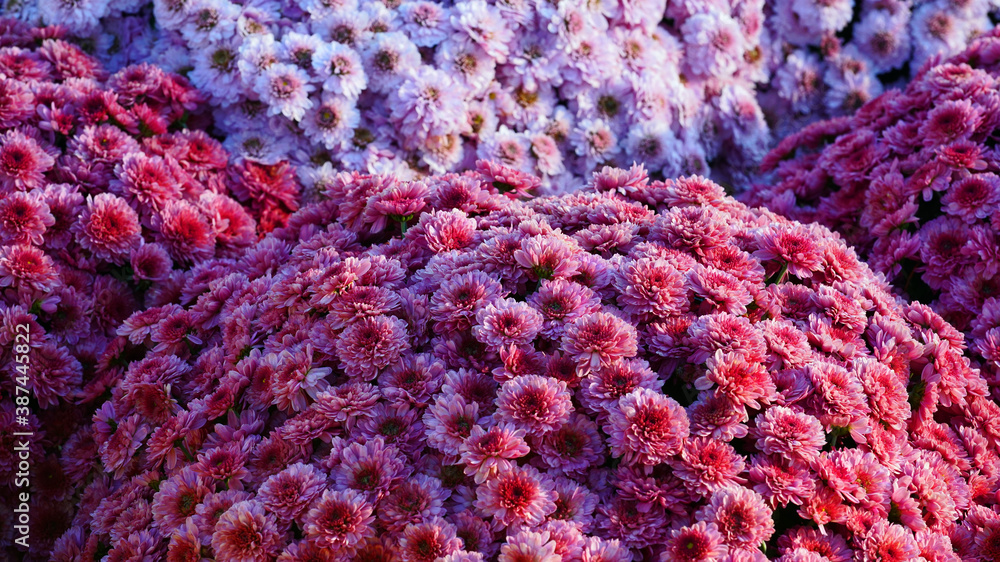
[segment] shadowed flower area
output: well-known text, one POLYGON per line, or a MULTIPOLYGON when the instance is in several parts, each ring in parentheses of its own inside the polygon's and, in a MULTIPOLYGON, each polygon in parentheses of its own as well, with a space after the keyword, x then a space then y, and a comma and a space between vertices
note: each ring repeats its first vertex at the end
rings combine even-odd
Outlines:
POLYGON ((126 319, 111 345, 119 359, 102 362, 99 373, 115 385, 95 416, 92 449, 67 447, 61 460, 79 476, 62 492, 80 505, 51 557, 70 561, 82 552, 106 552, 113 561, 140 550, 157 559, 477 561, 642 560, 952 560, 990 557, 1000 519, 993 507, 1000 487, 1000 408, 988 398, 987 382, 962 354, 961 334, 926 306, 901 301, 833 232, 740 204, 703 177, 651 182, 643 168, 604 169, 576 194, 531 199, 496 178, 514 177, 501 163, 480 164, 477 171, 428 177, 416 183, 391 176, 341 172, 322 185, 318 198, 236 258, 215 256, 189 274, 183 303, 154 304, 126 319), (595 224, 627 233, 593 245, 595 224), (406 216, 384 210, 397 194, 406 194, 406 216))

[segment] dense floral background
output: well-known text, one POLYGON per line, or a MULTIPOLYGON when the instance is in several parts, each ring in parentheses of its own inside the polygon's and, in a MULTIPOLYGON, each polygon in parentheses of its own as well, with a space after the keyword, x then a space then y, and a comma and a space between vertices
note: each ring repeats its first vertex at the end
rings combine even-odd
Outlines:
POLYGON ((568 562, 708 560, 861 561, 983 561, 1000 559, 1000 94, 1000 3, 984 0, 614 0, 588 2, 524 0, 2 0, 0 34, 0 545, 9 560, 568 562), (15 437, 30 430, 31 548, 14 545, 15 437), (15 416, 15 333, 29 332, 30 417, 15 416))

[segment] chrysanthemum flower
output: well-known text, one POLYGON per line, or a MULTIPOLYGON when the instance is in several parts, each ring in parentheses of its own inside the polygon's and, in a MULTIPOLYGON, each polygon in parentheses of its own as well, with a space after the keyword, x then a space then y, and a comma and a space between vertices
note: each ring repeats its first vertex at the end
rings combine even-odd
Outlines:
POLYGON ((763 499, 759 494, 741 487, 731 487, 717 490, 711 496, 708 504, 697 513, 698 520, 715 524, 718 528, 724 543, 731 547, 752 549, 769 539, 774 531, 774 524, 772 520, 771 511, 765 504, 763 499))
POLYGON ((819 421, 813 416, 782 406, 772 406, 759 415, 756 420, 757 445, 765 454, 772 454, 791 459, 799 459, 805 462, 811 462, 817 458, 820 450, 826 444, 826 437, 819 421))
POLYGON ((34 139, 17 130, 12 130, 0 135, 0 188, 8 191, 13 190, 25 191, 41 186, 44 174, 54 166, 55 159, 34 139))
POLYGON ((42 200, 40 192, 27 193, 21 192, 15 192, 7 195, 4 200, 0 202, 0 242, 7 244, 24 244, 29 243, 40 245, 44 240, 43 235, 47 228, 55 225, 55 220, 51 213, 47 204, 42 200))
POLYGON ((103 193, 87 200, 87 206, 74 228, 77 233, 77 239, 82 247, 92 252, 95 257, 115 262, 121 262, 132 249, 139 244, 141 231, 137 213, 121 198, 108 193, 103 193))
POLYGON ((724 543, 715 524, 699 521, 691 525, 672 530, 663 550, 659 558, 660 562, 686 562, 705 561, 719 559, 727 553, 728 549, 724 543))
POLYGON ((456 535, 456 530, 455 526, 440 518, 432 518, 422 522, 409 525, 405 528, 399 541, 401 558, 405 562, 433 562, 460 549, 463 543, 456 535))
POLYGON ((335 491, 325 490, 308 511, 302 520, 304 535, 319 546, 336 551, 349 553, 365 539, 374 536, 375 530, 372 526, 374 520, 372 507, 359 492, 352 490, 335 491))
POLYGON ((525 303, 520 303, 507 298, 487 305, 478 311, 476 317, 476 324, 473 328, 473 335, 489 348, 496 350, 512 346, 522 346, 530 344, 535 338, 542 326, 542 316, 536 310, 525 303))
POLYGON ((617 457, 622 457, 624 462, 651 465, 660 463, 680 451, 682 442, 688 435, 688 420, 686 414, 677 402, 653 390, 639 387, 621 398, 617 407, 608 412, 611 425, 611 434, 610 443, 612 454, 617 457))
POLYGON ((297 520, 311 504, 325 489, 325 477, 313 465, 297 463, 267 478, 261 485, 257 493, 257 500, 271 513, 275 514, 279 521, 288 521, 297 520))
POLYGON ((315 89, 309 82, 308 77, 300 68, 288 64, 278 63, 272 65, 257 78, 254 84, 254 89, 268 107, 268 114, 273 115, 282 115, 294 121, 300 121, 306 112, 313 104, 312 100, 307 95, 315 89))
POLYGON ((563 339, 563 350, 578 361, 578 371, 584 373, 598 369, 603 365, 609 365, 617 359, 634 357, 637 352, 637 337, 635 329, 620 318, 608 312, 596 312, 579 318, 567 327, 563 339))
POLYGON ((40 249, 34 246, 26 245, 14 245, 10 246, 0 246, 0 287, 19 286, 29 287, 38 291, 49 292, 55 287, 58 281, 58 275, 52 260, 40 249))
POLYGON ((476 506, 485 516, 494 518, 499 524, 510 527, 522 524, 532 526, 540 524, 544 518, 555 511, 556 494, 550 481, 531 466, 515 467, 508 471, 487 479, 485 483, 478 488, 476 506))
POLYGON ((535 435, 541 435, 559 428, 568 420, 573 408, 570 394, 565 383, 549 377, 537 375, 524 375, 505 382, 498 393, 496 399, 497 411, 494 416, 499 420, 510 420, 513 425, 535 435))
POLYGON ((243 501, 234 504, 220 517, 212 538, 212 546, 218 556, 232 559, 264 561, 277 554, 279 534, 273 517, 267 514, 259 503, 252 501, 243 501))
POLYGON ((524 431, 517 429, 511 424, 492 425, 488 430, 484 430, 478 425, 473 427, 469 435, 460 447, 461 455, 461 461, 465 466, 466 475, 474 476, 476 482, 481 483, 495 474, 508 471, 514 465, 511 460, 519 458, 531 451, 524 439, 524 431))

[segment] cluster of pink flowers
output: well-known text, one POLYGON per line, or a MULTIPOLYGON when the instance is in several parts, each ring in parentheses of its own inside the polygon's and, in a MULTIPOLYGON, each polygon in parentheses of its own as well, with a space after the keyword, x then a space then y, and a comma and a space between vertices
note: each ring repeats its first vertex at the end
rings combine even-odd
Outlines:
POLYGON ((771 82, 760 90, 760 102, 778 140, 819 119, 850 114, 888 88, 903 85, 927 63, 939 56, 950 57, 964 49, 972 39, 994 28, 991 14, 995 16, 998 5, 994 0, 941 0, 912 2, 899 0, 774 0, 767 3, 770 15, 767 20, 769 53, 775 57, 771 82))
POLYGON ((142 59, 184 73, 208 95, 230 151, 266 165, 287 157, 308 168, 330 161, 335 169, 394 174, 404 179, 471 168, 477 159, 492 159, 541 178, 543 191, 561 192, 585 183, 591 172, 607 164, 626 166, 640 159, 651 172, 671 177, 681 174, 707 174, 711 163, 741 173, 756 164, 769 147, 770 133, 756 100, 755 86, 769 79, 768 58, 762 45, 765 0, 706 2, 584 2, 380 0, 274 0, 247 2, 224 0, 169 0, 109 2, 105 0, 13 0, 24 18, 68 26, 119 62, 142 59))
MULTIPOLYGON (((105 377, 107 361, 120 356, 115 331, 134 311, 173 302, 185 302, 194 282, 188 273, 210 259, 235 256, 259 240, 257 220, 279 224, 294 207, 296 190, 268 192, 268 197, 289 197, 288 208, 254 194, 272 185, 254 178, 256 167, 228 164, 229 154, 203 131, 185 128, 199 121, 200 95, 181 77, 142 63, 108 75, 96 60, 62 38, 64 32, 55 28, 29 28, 16 21, 0 19, 0 438, 5 452, 0 455, 0 496, 5 542, 15 517, 5 510, 14 507, 14 432, 32 433, 33 473, 48 480, 37 480, 37 543, 50 545, 69 523, 73 506, 66 483, 84 475, 88 469, 59 464, 59 456, 69 451, 91 456, 90 418, 116 381, 105 377), (15 423, 15 379, 28 379, 32 398, 28 423, 15 423), (15 337, 28 325, 31 349, 26 366, 14 360, 15 337)), ((171 328, 164 326, 154 338, 169 341, 171 328)), ((287 181, 294 188, 294 175, 287 171, 287 181)))
POLYGON ((748 194, 748 200, 799 220, 818 221, 843 233, 849 243, 856 246, 874 270, 884 273, 905 296, 927 303, 969 337, 972 355, 993 387, 1000 386, 1000 188, 1000 158, 994 140, 1000 124, 1000 33, 995 31, 975 41, 965 52, 921 72, 903 91, 892 90, 864 105, 855 115, 818 123, 784 140, 765 160, 764 169, 772 171, 772 185, 758 186, 748 194))
POLYGON ((650 182, 643 168, 604 169, 578 194, 518 200, 542 181, 501 164, 481 161, 476 171, 405 182, 391 174, 339 173, 316 187, 320 198, 239 256, 209 258, 187 275, 182 300, 137 311, 123 323, 97 371, 115 386, 88 426, 58 458, 67 475, 54 492, 80 505, 70 528, 55 544, 49 559, 303 561, 307 560, 498 561, 763 560, 990 560, 1000 543, 1000 408, 988 398, 987 383, 962 355, 962 335, 925 305, 904 303, 831 231, 747 208, 702 177, 650 182))

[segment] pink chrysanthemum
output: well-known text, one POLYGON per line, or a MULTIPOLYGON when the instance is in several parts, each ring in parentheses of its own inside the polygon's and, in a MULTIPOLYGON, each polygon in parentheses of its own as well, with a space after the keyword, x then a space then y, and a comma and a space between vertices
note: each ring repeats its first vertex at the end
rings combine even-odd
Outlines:
POLYGON ((212 537, 212 546, 217 556, 222 558, 258 562, 266 561, 277 555, 280 536, 273 517, 265 512, 260 503, 253 501, 242 501, 232 505, 219 519, 212 537))
POLYGON ((744 471, 745 465, 743 458, 728 444, 712 438, 697 437, 685 441, 678 460, 671 462, 675 474, 686 483, 685 484, 692 493, 706 497, 718 489, 745 483, 745 479, 739 476, 744 471))
POLYGON ((578 371, 584 373, 598 369, 603 365, 610 365, 614 360, 636 356, 637 350, 637 334, 634 327, 615 315, 605 312, 596 312, 579 318, 567 327, 562 340, 563 351, 578 362, 578 371))
POLYGON ((569 279, 577 274, 578 266, 577 262, 574 258, 575 250, 564 240, 551 235, 539 235, 523 239, 521 243, 521 249, 514 251, 513 256, 517 263, 527 270, 529 277, 536 280, 557 279, 569 279))
POLYGON ((543 280, 537 290, 529 296, 527 302, 537 309, 542 315, 543 323, 539 334, 551 340, 559 340, 564 333, 566 325, 571 323, 581 316, 596 312, 600 309, 600 300, 594 291, 580 284, 562 279, 543 280))
POLYGON ((729 552, 715 524, 700 521, 691 525, 672 530, 659 557, 659 562, 695 562, 721 559, 729 552))
POLYGON ((766 505, 762 497, 757 493, 742 487, 720 489, 713 493, 707 504, 695 516, 697 520, 715 524, 724 540, 729 547, 755 549, 770 538, 775 529, 771 510, 766 505))
POLYGON ((55 219, 51 213, 49 207, 40 197, 40 192, 36 191, 32 193, 16 192, 7 194, 0 204, 0 243, 7 244, 30 244, 41 245, 44 239, 43 235, 48 227, 52 227, 55 223, 55 219))
POLYGON ((510 537, 507 542, 501 546, 498 562, 558 562, 564 559, 556 551, 556 544, 551 538, 550 533, 546 531, 540 532, 522 531, 510 537))
POLYGON ((476 315, 481 308, 501 297, 505 294, 500 283, 485 273, 476 271, 448 277, 441 283, 440 289, 431 296, 430 305, 430 316, 436 323, 435 328, 441 332, 460 331, 470 328, 475 321, 476 315))
POLYGON ((352 377, 367 381, 374 379, 380 370, 396 363, 409 346, 407 339, 407 328, 405 322, 395 317, 381 315, 362 319, 352 324, 343 331, 336 343, 336 350, 343 369, 352 377))
POLYGON ((643 319, 664 318, 686 312, 688 301, 688 293, 684 278, 676 268, 665 259, 642 258, 626 264, 615 280, 615 284, 620 292, 617 299, 624 311, 643 319))
POLYGON ((750 362, 741 354, 718 351, 706 363, 706 374, 695 380, 695 387, 701 390, 715 389, 736 404, 747 405, 755 409, 760 409, 760 402, 768 403, 775 397, 776 389, 771 376, 760 363, 750 362))
POLYGON ((911 531, 899 525, 892 524, 882 521, 877 521, 864 539, 862 556, 866 559, 890 562, 899 562, 915 559, 921 551, 911 531))
POLYGON ((574 413, 567 422, 557 430, 547 433, 536 443, 535 448, 541 459, 551 470, 569 474, 583 473, 589 467, 599 464, 603 457, 604 445, 597 425, 586 416, 574 413))
POLYGON ((822 258, 821 247, 815 236, 807 226, 796 226, 791 228, 771 229, 765 230, 759 237, 758 241, 759 249, 752 254, 764 262, 775 262, 778 268, 777 277, 778 282, 783 281, 784 271, 801 279, 812 277, 814 271, 822 269, 822 258))
POLYGON ((194 205, 184 200, 167 202, 161 211, 153 216, 153 228, 158 230, 160 242, 168 249, 175 262, 188 263, 200 261, 209 257, 215 252, 216 232, 204 214, 194 205))
POLYGON ((435 517, 422 522, 409 525, 405 528, 399 541, 400 555, 404 562, 433 562, 458 550, 462 547, 462 540, 457 537, 455 526, 441 518, 435 517))
POLYGON ((688 419, 682 407, 674 400, 648 388, 638 388, 621 398, 617 407, 610 411, 609 420, 611 424, 610 443, 612 454, 629 464, 635 463, 653 465, 661 463, 680 451, 681 447, 689 432, 688 419))
POLYGON ((536 435, 541 435, 559 428, 568 420, 573 408, 570 394, 565 383, 547 376, 533 375, 524 375, 505 382, 496 397, 497 410, 495 417, 501 421, 509 421, 519 428, 536 435))
POLYGON ((555 501, 556 495, 552 483, 535 469, 529 466, 520 467, 514 466, 510 471, 498 474, 479 487, 477 493, 476 507, 487 517, 495 518, 498 523, 508 527, 522 524, 535 527, 556 509, 555 501))
POLYGON ((503 299, 487 305, 478 311, 476 317, 477 325, 472 328, 473 335, 490 349, 497 350, 511 346, 524 346, 530 344, 536 337, 542 326, 543 319, 541 314, 526 303, 515 301, 511 299, 503 299))
POLYGON ((333 491, 325 490, 308 511, 302 520, 304 535, 319 546, 342 552, 350 552, 365 539, 374 536, 375 530, 372 526, 374 519, 372 507, 359 492, 352 490, 333 491))
POLYGON ((766 454, 771 454, 790 459, 799 459, 807 463, 814 461, 822 448, 826 443, 826 436, 818 419, 813 416, 782 406, 772 406, 756 417, 757 447, 766 454))
POLYGON ((59 277, 52 260, 44 251, 37 247, 28 245, 13 245, 11 246, 0 246, 0 287, 19 286, 29 287, 38 291, 48 292, 56 287, 59 277))
POLYGON ((257 491, 257 500, 271 513, 275 514, 280 521, 286 522, 298 519, 310 505, 316 497, 324 491, 326 483, 326 477, 311 464, 296 463, 266 479, 257 491))
POLYGON ((446 454, 456 457, 460 454, 462 444, 471 434, 471 430, 479 422, 479 406, 476 402, 465 399, 461 394, 441 394, 427 410, 423 417, 428 445, 446 454))
POLYGON ((194 515, 197 505, 211 492, 202 478, 187 467, 164 482, 154 496, 152 506, 152 512, 154 523, 162 532, 167 533, 180 527, 190 517, 194 515))
POLYGON ((472 428, 469 437, 465 439, 460 448, 460 460, 465 466, 464 470, 467 475, 473 476, 476 483, 480 484, 494 475, 509 471, 514 465, 513 460, 527 455, 531 451, 524 438, 526 433, 509 423, 501 423, 485 430, 477 425, 472 428))
POLYGON ((25 191, 41 186, 45 173, 52 168, 56 160, 44 150, 36 140, 16 130, 12 130, 0 135, 0 188, 6 191, 14 190, 25 191))
POLYGON ((586 408, 597 413, 601 410, 608 411, 616 407, 620 398, 638 388, 647 388, 653 390, 659 390, 664 386, 662 382, 650 368, 648 363, 642 359, 631 359, 627 360, 619 360, 590 373, 581 382, 581 401, 586 408))

